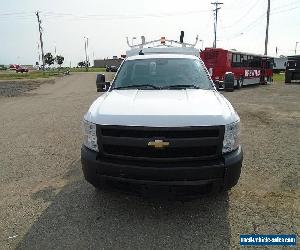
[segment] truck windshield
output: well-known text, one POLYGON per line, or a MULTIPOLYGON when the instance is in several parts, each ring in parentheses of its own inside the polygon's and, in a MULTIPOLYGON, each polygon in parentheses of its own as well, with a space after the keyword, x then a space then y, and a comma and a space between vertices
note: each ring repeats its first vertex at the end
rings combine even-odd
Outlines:
POLYGON ((124 89, 129 88, 146 89, 181 89, 188 88, 209 89, 213 89, 213 86, 199 59, 179 58, 154 58, 152 59, 141 59, 125 61, 119 71, 114 81, 114 89, 124 89))

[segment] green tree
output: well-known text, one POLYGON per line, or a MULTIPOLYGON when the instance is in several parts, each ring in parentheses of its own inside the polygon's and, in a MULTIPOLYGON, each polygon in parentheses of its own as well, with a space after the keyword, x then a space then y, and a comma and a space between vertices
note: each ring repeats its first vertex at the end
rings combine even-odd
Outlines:
POLYGON ((53 64, 54 64, 55 59, 50 52, 49 52, 45 54, 44 59, 46 64, 50 66, 53 64))
POLYGON ((78 64, 79 67, 81 68, 85 66, 87 64, 83 61, 80 61, 78 64))
POLYGON ((60 55, 57 55, 55 59, 55 60, 60 67, 61 67, 61 66, 64 61, 64 57, 60 55))

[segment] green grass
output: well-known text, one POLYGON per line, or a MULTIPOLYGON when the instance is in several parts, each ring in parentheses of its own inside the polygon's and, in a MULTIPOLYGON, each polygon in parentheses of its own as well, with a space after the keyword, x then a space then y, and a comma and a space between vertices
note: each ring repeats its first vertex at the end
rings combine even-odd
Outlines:
MULTIPOLYGON (((66 68, 61 68, 60 70, 56 69, 45 70, 45 72, 41 71, 33 70, 35 71, 30 71, 27 73, 17 73, 14 71, 6 70, 0 71, 0 80, 5 80, 24 79, 29 79, 46 78, 58 76, 62 76, 65 71, 70 70, 70 72, 86 72, 85 68, 70 68, 72 69, 66 68)), ((88 72, 104 72, 106 68, 89 68, 88 72)))
POLYGON ((280 82, 284 82, 285 80, 285 74, 274 73, 273 76, 273 81, 280 82))
POLYGON ((31 79, 44 78, 48 78, 53 76, 57 76, 60 74, 56 71, 47 72, 37 71, 33 71, 26 73, 19 73, 8 71, 10 72, 0 72, 0 80, 5 80, 24 79, 31 79))
MULTIPOLYGON (((92 67, 88 69, 88 72, 104 72, 105 70, 105 68, 94 68, 92 67)), ((84 68, 72 68, 71 67, 70 72, 86 72, 86 68, 82 67, 84 68)))
MULTIPOLYGON (((44 72, 40 71, 31 71, 27 73, 17 73, 14 71, 10 71, 8 70, 4 71, 0 71, 0 80, 5 80, 24 79, 31 79, 46 78, 58 76, 62 76, 65 71, 70 70, 70 72, 86 72, 86 68, 70 68, 72 69, 64 68, 59 69, 61 70, 54 69, 48 70, 44 72)), ((104 72, 106 68, 89 68, 89 72, 104 72)))

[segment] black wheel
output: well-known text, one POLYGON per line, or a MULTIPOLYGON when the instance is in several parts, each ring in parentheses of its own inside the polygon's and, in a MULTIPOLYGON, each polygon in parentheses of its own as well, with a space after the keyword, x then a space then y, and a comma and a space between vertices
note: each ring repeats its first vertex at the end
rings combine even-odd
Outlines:
POLYGON ((234 87, 232 88, 225 88, 225 91, 228 92, 233 92, 234 91, 234 87))

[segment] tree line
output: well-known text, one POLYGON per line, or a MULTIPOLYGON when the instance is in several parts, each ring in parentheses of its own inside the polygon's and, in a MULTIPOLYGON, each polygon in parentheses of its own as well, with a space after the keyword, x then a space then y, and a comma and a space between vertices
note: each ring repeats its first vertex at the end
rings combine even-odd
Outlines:
MULTIPOLYGON (((50 52, 49 52, 45 54, 44 59, 45 60, 45 64, 49 66, 49 67, 54 64, 55 61, 61 68, 61 64, 62 65, 64 61, 64 57, 62 55, 58 55, 54 57, 50 52)), ((90 66, 90 62, 82 61, 78 62, 77 66, 81 68, 83 67, 87 67, 85 66, 89 67, 90 66)))
POLYGON ((49 66, 50 66, 56 62, 61 68, 61 64, 62 65, 64 61, 64 57, 62 55, 58 55, 54 57, 53 56, 49 51, 48 53, 46 53, 44 57, 45 63, 46 64, 49 66))

